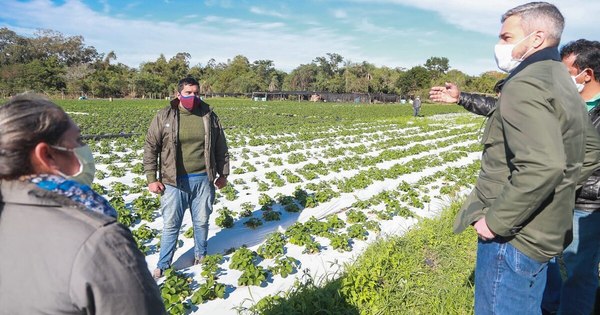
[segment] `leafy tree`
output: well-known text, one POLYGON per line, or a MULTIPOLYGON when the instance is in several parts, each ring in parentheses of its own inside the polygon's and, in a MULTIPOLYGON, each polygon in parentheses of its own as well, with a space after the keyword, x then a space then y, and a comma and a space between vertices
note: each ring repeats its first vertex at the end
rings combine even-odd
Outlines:
POLYGON ((384 66, 380 68, 375 68, 373 71, 373 77, 371 81, 371 85, 374 92, 390 94, 395 94, 398 90, 396 84, 402 72, 397 69, 392 69, 384 66))
POLYGON ((365 61, 361 63, 352 63, 348 62, 346 65, 346 70, 344 73, 346 81, 345 88, 346 93, 369 93, 373 92, 371 85, 371 81, 373 78, 372 74, 375 68, 375 66, 365 61))
POLYGON ((309 64, 305 64, 301 65, 292 71, 286 78, 285 85, 287 90, 310 91, 314 91, 315 89, 316 76, 318 71, 317 65, 313 63, 309 64))
POLYGON ((430 57, 425 63, 425 68, 433 73, 434 76, 438 76, 443 74, 447 72, 449 68, 449 62, 448 58, 444 57, 430 57))
POLYGON ((494 71, 484 72, 481 76, 471 78, 465 85, 464 90, 469 91, 488 94, 497 94, 494 90, 494 86, 498 81, 506 76, 506 74, 500 72, 494 71))
POLYGON ((317 64, 317 71, 315 81, 315 89, 321 91, 326 91, 342 93, 345 87, 345 84, 343 76, 344 68, 340 67, 343 63, 344 59, 341 55, 334 53, 327 53, 325 57, 318 57, 313 60, 313 64, 317 64))
POLYGON ((420 95, 425 89, 429 89, 431 80, 431 73, 425 67, 421 66, 417 66, 410 69, 401 75, 398 80, 396 85, 402 95, 411 96, 420 95))

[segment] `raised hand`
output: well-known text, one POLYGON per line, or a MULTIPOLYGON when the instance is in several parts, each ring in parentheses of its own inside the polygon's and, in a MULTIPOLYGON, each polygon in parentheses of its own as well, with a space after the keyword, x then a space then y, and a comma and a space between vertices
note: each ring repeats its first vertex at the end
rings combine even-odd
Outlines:
POLYGON ((434 102, 451 103, 457 103, 459 99, 460 92, 458 88, 455 84, 451 83, 445 83, 445 86, 435 86, 430 89, 429 95, 429 99, 434 102))

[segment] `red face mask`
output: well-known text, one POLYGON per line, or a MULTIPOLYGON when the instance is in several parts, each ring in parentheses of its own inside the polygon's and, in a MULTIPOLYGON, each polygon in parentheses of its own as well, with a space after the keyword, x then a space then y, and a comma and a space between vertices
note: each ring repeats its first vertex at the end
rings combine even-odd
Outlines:
POLYGON ((179 100, 180 98, 180 103, 186 110, 191 111, 195 106, 195 105, 200 103, 200 99, 194 95, 186 96, 180 95, 179 100))

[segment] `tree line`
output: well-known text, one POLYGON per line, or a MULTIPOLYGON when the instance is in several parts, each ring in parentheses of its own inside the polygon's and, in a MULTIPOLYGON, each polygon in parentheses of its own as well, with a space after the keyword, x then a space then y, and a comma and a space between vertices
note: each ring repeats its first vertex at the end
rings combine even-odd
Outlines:
POLYGON ((191 54, 187 52, 181 52, 168 59, 162 54, 155 60, 141 63, 137 69, 118 62, 115 52, 102 53, 85 44, 83 36, 66 36, 54 30, 39 30, 31 37, 22 36, 5 27, 0 29, 0 98, 26 91, 34 91, 54 96, 77 97, 83 95, 102 98, 111 97, 161 98, 173 95, 178 80, 186 76, 192 76, 199 80, 201 93, 250 93, 256 91, 311 91, 341 93, 379 93, 396 94, 408 97, 420 96, 425 97, 430 86, 449 81, 455 82, 465 90, 493 94, 493 85, 504 75, 494 71, 472 76, 455 69, 450 70, 449 61, 446 57, 431 57, 422 64, 409 69, 403 68, 378 67, 366 61, 353 62, 336 53, 331 53, 315 58, 309 63, 300 65, 288 73, 277 69, 272 60, 251 60, 240 54, 225 62, 216 62, 213 58, 205 64, 190 65, 191 54))

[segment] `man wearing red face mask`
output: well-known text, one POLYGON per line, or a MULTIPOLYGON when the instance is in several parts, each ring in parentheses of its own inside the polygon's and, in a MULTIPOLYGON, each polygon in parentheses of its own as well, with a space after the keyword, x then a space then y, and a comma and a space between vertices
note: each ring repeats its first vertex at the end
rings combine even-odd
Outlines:
POLYGON ((207 253, 208 220, 213 207, 215 185, 219 190, 226 185, 229 172, 229 153, 223 129, 217 116, 208 105, 198 97, 199 83, 195 79, 188 77, 179 81, 177 97, 171 101, 169 106, 158 112, 151 123, 145 139, 143 164, 148 182, 148 188, 152 193, 161 194, 161 212, 164 222, 161 237, 161 246, 158 264, 153 274, 156 279, 162 277, 164 270, 171 266, 172 261, 185 209, 190 208, 193 223, 195 264, 201 262, 207 253))

